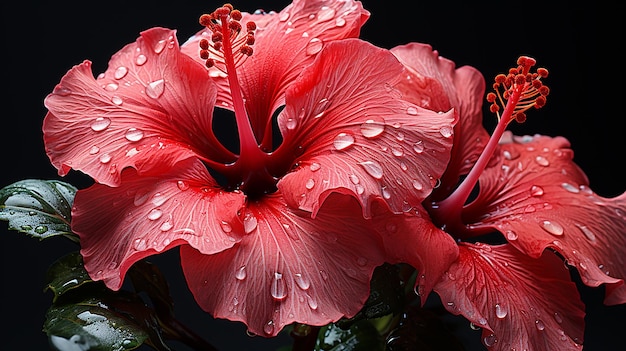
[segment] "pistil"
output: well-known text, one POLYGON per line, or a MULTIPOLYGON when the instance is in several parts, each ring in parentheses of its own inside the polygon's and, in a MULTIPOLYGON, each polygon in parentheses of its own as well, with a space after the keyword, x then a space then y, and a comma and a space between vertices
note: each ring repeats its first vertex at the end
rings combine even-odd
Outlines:
POLYGON ((533 73, 529 72, 536 62, 533 58, 522 56, 517 60, 518 68, 511 68, 507 75, 500 74, 496 77, 493 86, 495 92, 489 93, 486 98, 490 104, 490 111, 497 115, 498 123, 492 135, 485 148, 471 170, 455 191, 444 200, 430 204, 432 219, 447 231, 452 232, 461 237, 463 233, 467 233, 467 228, 462 219, 462 211, 472 191, 478 182, 480 175, 484 170, 496 150, 497 146, 509 123, 515 120, 522 124, 526 119, 526 111, 533 107, 538 109, 544 106, 546 102, 546 98, 549 93, 549 88, 542 83, 540 79, 548 77, 548 71, 544 68, 539 68, 533 73), (500 106, 504 107, 501 115, 500 106))
POLYGON ((226 4, 210 14, 206 14, 200 17, 200 23, 212 32, 211 43, 206 38, 200 41, 200 55, 209 69, 218 69, 227 75, 238 132, 240 147, 240 153, 238 159, 233 163, 226 165, 216 165, 216 170, 226 176, 230 183, 231 187, 241 189, 249 195, 263 194, 275 190, 276 179, 268 172, 267 167, 269 155, 259 148, 259 143, 251 125, 245 106, 245 100, 238 80, 237 69, 253 52, 252 46, 255 40, 254 33, 256 26, 252 21, 246 23, 246 33, 242 34, 242 26, 240 22, 242 15, 240 11, 233 9, 232 5, 226 4))

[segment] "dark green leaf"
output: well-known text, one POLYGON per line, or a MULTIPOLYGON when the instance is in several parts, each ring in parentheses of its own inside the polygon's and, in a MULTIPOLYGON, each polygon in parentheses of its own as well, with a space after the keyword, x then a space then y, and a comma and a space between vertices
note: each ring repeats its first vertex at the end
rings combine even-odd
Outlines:
POLYGON ((80 303, 58 306, 54 305, 49 309, 44 327, 44 331, 48 334, 51 344, 59 350, 71 350, 75 349, 95 351, 119 351, 136 349, 148 338, 148 334, 139 326, 133 323, 129 323, 129 320, 109 309, 107 305, 97 298, 91 298, 80 303))
POLYGON ((370 295, 363 308, 353 317, 349 319, 343 319, 336 323, 342 328, 346 329, 354 322, 365 319, 373 319, 389 315, 399 314, 405 305, 403 284, 399 275, 399 268, 395 265, 385 264, 375 269, 370 285, 371 286, 370 295))
POLYGON ((0 219, 8 221, 9 229, 20 231, 41 239, 59 235, 66 235, 74 240, 78 239, 70 230, 71 214, 71 208, 75 194, 77 190, 74 186, 60 181, 52 180, 30 180, 19 181, 0 189, 0 219))
POLYGON ((58 297, 70 290, 74 289, 81 286, 86 283, 93 282, 84 268, 82 257, 79 252, 73 252, 57 260, 51 265, 46 274, 46 289, 50 289, 54 294, 53 301, 57 301, 58 297))
POLYGON ((368 320, 363 320, 355 323, 348 329, 343 329, 334 324, 330 324, 323 327, 320 331, 317 342, 315 346, 315 351, 384 351, 384 339, 373 325, 368 320))

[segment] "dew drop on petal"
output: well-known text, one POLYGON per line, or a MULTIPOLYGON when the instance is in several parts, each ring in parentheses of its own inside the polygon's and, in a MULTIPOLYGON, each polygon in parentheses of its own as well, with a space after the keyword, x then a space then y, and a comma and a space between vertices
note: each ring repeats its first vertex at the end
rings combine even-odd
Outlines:
POLYGON ((535 323, 535 327, 536 325, 537 330, 542 331, 545 329, 545 324, 540 320, 536 320, 535 323))
POLYGON ((540 226, 547 232, 553 235, 559 236, 563 235, 564 231, 564 229, 560 224, 548 220, 544 220, 540 222, 540 226))
POLYGON ((536 163, 540 165, 541 166, 545 167, 549 166, 549 162, 545 157, 541 156, 537 156, 535 159, 536 163))
POLYGON ((240 268, 236 270, 235 274, 235 278, 240 281, 245 279, 247 275, 245 266, 241 266, 240 268))
POLYGON ((103 153, 99 158, 100 162, 104 164, 106 164, 110 162, 112 158, 109 153, 103 153))
POLYGON ((326 6, 323 6, 318 13, 317 17, 319 22, 324 22, 334 18, 336 13, 334 9, 330 7, 326 6))
POLYGON ((440 128, 440 133, 443 137, 448 138, 452 136, 453 132, 453 128, 449 126, 444 126, 440 128))
POLYGON ((342 27, 345 26, 346 22, 344 18, 342 17, 337 17, 335 21, 335 25, 338 27, 342 27))
POLYGON ((531 196, 532 196, 536 197, 541 196, 544 194, 544 191, 542 187, 535 185, 533 185, 530 190, 531 196))
POLYGON ((336 150, 344 150, 354 144, 355 140, 353 136, 349 134, 342 132, 337 135, 333 141, 333 145, 336 150))
POLYGON ((517 239, 518 238, 518 234, 515 231, 511 230, 507 230, 505 234, 507 240, 512 241, 517 239))
POLYGON ((92 130, 97 132, 105 130, 111 123, 110 119, 106 117, 99 117, 95 119, 91 125, 92 130))
POLYGON ((189 189, 189 187, 190 187, 188 183, 182 180, 178 180, 180 181, 177 181, 177 186, 181 191, 185 191, 189 189))
POLYGON ((150 83, 146 86, 146 90, 145 90, 147 95, 152 98, 155 99, 159 98, 163 93, 165 84, 164 83, 164 79, 160 79, 150 83))
POLYGON ((117 96, 113 96, 111 100, 111 102, 115 105, 119 106, 123 104, 123 101, 121 97, 117 96))
POLYGON ((376 179, 382 179, 383 175, 383 169, 381 165, 376 161, 365 161, 359 163, 365 170, 369 175, 376 179))
POLYGON ((562 188, 571 193, 579 193, 580 191, 581 190, 577 187, 569 183, 563 183, 561 184, 562 188))
POLYGON ((322 40, 316 37, 310 40, 306 47, 306 51, 305 51, 307 55, 314 55, 320 52, 323 46, 323 44, 322 40))
POLYGON ((275 272, 274 275, 271 286, 271 294, 274 299, 280 300, 284 299, 287 295, 287 291, 283 276, 281 273, 275 272))
POLYGON ((422 141, 417 141, 417 142, 413 144, 413 149, 416 153, 420 154, 424 152, 424 146, 422 141))
POLYGON ((229 223, 225 221, 221 221, 220 225, 222 230, 226 233, 228 233, 232 232, 232 227, 229 223))
POLYGON ((148 215, 148 219, 152 220, 156 220, 160 218, 162 215, 163 214, 161 210, 157 209, 152 209, 148 215))
POLYGON ((296 120, 292 118, 288 118, 286 122, 286 125, 287 129, 291 130, 295 129, 297 125, 297 121, 296 120))
POLYGON ((90 149, 89 154, 93 155, 97 154, 100 150, 99 147, 95 146, 92 146, 90 149))
POLYGON ((144 134, 143 131, 140 130, 136 128, 129 128, 126 133, 125 137, 128 141, 135 142, 139 141, 143 138, 144 134))
POLYGON ((296 282, 297 286, 303 290, 307 290, 310 286, 310 281, 304 276, 300 273, 296 273, 295 275, 294 273, 294 281, 296 282))
POLYGON ((370 119, 366 121, 361 125, 361 132, 364 137, 369 138, 373 138, 378 136, 383 133, 385 127, 384 123, 380 123, 380 122, 370 119))
POLYGON ((171 222, 167 221, 165 223, 164 221, 160 227, 160 230, 165 232, 173 228, 173 224, 171 222))
POLYGON ((154 51, 156 54, 160 54, 166 46, 167 42, 165 39, 161 39, 163 40, 159 40, 154 47, 154 51))
POLYGON ((138 251, 143 251, 147 248, 147 244, 145 239, 139 238, 135 240, 133 244, 134 249, 138 251))
POLYGON ((245 233, 248 234, 255 230, 257 227, 258 222, 256 217, 250 214, 243 219, 244 229, 245 233))
POLYGON ((309 178, 306 183, 305 185, 306 189, 311 190, 315 185, 315 181, 311 178, 309 178))
POLYGON ((561 316, 558 312, 555 312, 554 314, 554 318, 556 322, 560 324, 563 323, 563 320, 561 316))
POLYGON ((418 114, 418 112, 417 108, 413 106, 409 106, 407 109, 407 114, 410 115, 414 116, 418 114))
POLYGON ((423 189, 423 185, 419 180, 415 179, 412 180, 412 185, 414 189, 418 190, 418 191, 423 189))
POLYGON ((274 324, 273 320, 269 320, 264 326, 263 329, 266 334, 273 334, 274 328, 274 324))
POLYGON ((119 87, 119 85, 115 83, 109 83, 103 88, 106 90, 110 92, 116 91, 119 87))
POLYGON ((136 57, 135 64, 139 66, 144 65, 147 61, 147 57, 145 55, 141 54, 136 57))
POLYGON ((483 340, 483 342, 485 346, 490 347, 494 345, 497 341, 497 340, 494 334, 490 334, 486 336, 485 336, 483 340))
POLYGON ((318 171, 321 167, 320 163, 314 162, 309 166, 311 167, 309 167, 312 172, 318 171))
POLYGON ((505 318, 508 312, 507 311, 502 305, 498 304, 496 304, 495 307, 495 311, 496 317, 501 319, 505 318))
POLYGON ((592 242, 596 240, 596 237, 594 233, 588 227, 584 225, 576 224, 576 225, 589 241, 593 241, 592 242))
POLYGON ((117 79, 121 79, 126 76, 126 75, 128 72, 128 68, 124 66, 121 66, 117 68, 114 73, 114 78, 117 79))
POLYGON ((316 310, 318 308, 318 304, 316 299, 308 294, 306 295, 307 299, 307 303, 312 310, 316 310))

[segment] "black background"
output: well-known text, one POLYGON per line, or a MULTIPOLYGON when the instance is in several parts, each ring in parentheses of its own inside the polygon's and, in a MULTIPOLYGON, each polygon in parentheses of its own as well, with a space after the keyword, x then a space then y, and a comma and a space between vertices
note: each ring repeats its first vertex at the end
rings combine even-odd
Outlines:
MULTIPOLYGON (((519 55, 530 55, 551 72, 547 81, 552 90, 545 109, 530 113, 525 125, 511 127, 518 134, 563 135, 572 143, 576 161, 588 175, 591 187, 601 196, 612 197, 624 192, 624 96, 623 36, 624 4, 617 2, 564 3, 557 5, 528 5, 524 3, 417 1, 407 9, 398 2, 365 0, 363 5, 373 14, 362 30, 362 38, 386 49, 412 41, 429 43, 443 56, 456 62, 457 66, 472 65, 483 73, 489 85, 494 75, 509 69, 519 55)), ((177 28, 179 41, 183 42, 200 28, 196 18, 223 3, 215 1, 140 2, 114 0, 101 2, 45 1, 23 0, 2 2, 3 32, 1 78, 1 112, 0 187, 28 178, 60 179, 44 153, 41 126, 45 111, 43 100, 69 68, 85 59, 92 60, 95 74, 104 70, 111 55, 137 38, 139 32, 154 26, 177 28)), ((46 269, 55 259, 78 248, 66 239, 55 238, 41 242, 6 228, 6 223, 0 223, 3 264, 2 334, 0 344, 2 350, 48 350, 47 338, 41 331, 45 312, 51 303, 51 294, 42 292, 43 275, 46 269)), ((197 308, 184 283, 175 250, 155 259, 168 277, 175 300, 176 313, 182 321, 203 335, 220 350, 271 350, 290 341, 289 336, 272 339, 246 337, 244 325, 221 320, 215 321, 197 308)), ((622 306, 602 306, 603 289, 580 286, 587 309, 585 351, 615 350, 617 345, 623 345, 626 326, 626 309, 622 306)), ((242 11, 251 12, 257 9, 282 10, 289 2, 264 0, 256 2, 247 0, 233 2, 242 11)), ((462 337, 468 340, 468 350, 480 350, 479 333, 467 327, 462 337)), ((62 179, 79 187, 89 183, 82 175, 73 173, 62 179)), ((485 126, 494 126, 493 117, 485 115, 485 126)))

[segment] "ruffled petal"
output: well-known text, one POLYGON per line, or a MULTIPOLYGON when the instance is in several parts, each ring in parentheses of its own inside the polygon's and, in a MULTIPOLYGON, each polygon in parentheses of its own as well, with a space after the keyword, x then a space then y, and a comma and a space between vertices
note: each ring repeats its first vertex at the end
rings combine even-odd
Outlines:
MULTIPOLYGON (((358 36, 361 27, 369 17, 370 13, 364 9, 360 1, 326 1, 322 0, 306 1, 294 1, 279 13, 272 12, 261 14, 243 13, 242 24, 252 21, 256 23, 254 54, 241 65, 237 71, 253 130, 260 141, 265 135, 273 112, 284 103, 284 92, 300 73, 302 68, 310 64, 322 47, 330 41, 358 36)), ((217 105, 233 110, 229 87, 225 75, 215 69, 211 73, 219 87, 217 105)), ((191 57, 202 62, 199 55, 199 41, 203 38, 211 38, 211 34, 207 30, 203 30, 183 44, 181 49, 191 57)))
POLYGON ((605 198, 596 194, 590 189, 587 177, 573 161, 573 153, 567 140, 561 137, 552 138, 547 136, 521 137, 512 138, 507 133, 506 142, 502 144, 498 161, 484 171, 480 179, 480 191, 476 200, 463 211, 466 222, 476 233, 494 229, 500 231, 511 244, 531 256, 539 257, 548 246, 562 254, 568 264, 576 268, 585 284, 593 287, 607 283, 605 304, 626 303, 626 286, 624 280, 626 273, 626 193, 614 198, 605 198))
POLYGON ((398 88, 402 92, 406 99, 422 107, 436 111, 448 111, 453 107, 459 116, 459 121, 455 127, 455 132, 451 158, 446 171, 441 179, 441 186, 434 191, 434 198, 447 196, 457 184, 461 176, 467 174, 480 155, 490 137, 482 124, 482 107, 485 89, 485 81, 481 73, 471 66, 463 66, 455 69, 455 63, 441 56, 429 44, 409 43, 390 50, 407 68, 408 73, 398 88))
POLYGON ((423 207, 416 207, 411 211, 401 215, 390 216, 387 209, 375 202, 373 209, 373 228, 380 233, 384 244, 386 255, 385 261, 391 263, 407 263, 413 266, 418 272, 418 278, 415 283, 415 292, 419 295, 421 303, 424 304, 435 283, 439 281, 452 263, 458 258, 459 250, 456 241, 449 235, 434 225, 423 207))
POLYGON ((211 124, 216 88, 203 67, 179 52, 174 30, 154 28, 142 33, 135 43, 128 45, 112 57, 106 72, 94 79, 89 60, 72 68, 44 101, 49 111, 44 121, 43 128, 46 152, 61 175, 67 174, 70 168, 84 172, 100 183, 115 186, 120 183, 120 172, 126 167, 135 167, 140 173, 159 172, 179 161, 200 154, 219 162, 231 162, 235 157, 221 145, 213 135, 211 124))
POLYGON ((370 222, 362 218, 359 204, 349 196, 334 195, 319 211, 317 218, 310 218, 310 214, 294 210, 287 206, 278 194, 249 204, 248 223, 246 227, 249 234, 231 249, 212 255, 205 255, 187 246, 182 246, 180 254, 184 273, 194 297, 201 307, 215 317, 244 322, 251 333, 269 337, 277 335, 284 326, 293 322, 299 322, 311 325, 323 325, 335 321, 344 316, 351 317, 359 311, 369 296, 369 284, 374 268, 383 263, 383 250, 378 236, 372 232, 370 222))
POLYGON ((442 302, 448 311, 456 315, 461 314, 477 326, 483 328, 482 343, 490 349, 506 351, 513 350, 581 350, 584 333, 584 307, 577 290, 576 284, 571 281, 569 272, 564 266, 563 261, 551 251, 546 251, 538 258, 529 257, 509 245, 490 246, 485 244, 469 244, 463 243, 460 247, 460 254, 458 259, 433 289, 440 295, 442 302))
POLYGON ((403 67, 390 52, 358 39, 348 39, 341 41, 328 43, 323 51, 286 93, 286 107, 277 120, 283 136, 283 144, 275 151, 276 156, 286 153, 301 152, 297 158, 299 167, 286 175, 278 184, 290 204, 315 214, 329 192, 340 192, 354 195, 362 203, 364 216, 370 216, 370 202, 382 198, 394 212, 400 213, 420 204, 429 194, 446 167, 449 157, 455 120, 452 112, 438 113, 418 107, 404 100, 394 88, 404 71, 403 67))
POLYGON ((122 172, 123 185, 113 188, 98 184, 76 193, 72 213, 72 230, 80 236, 81 250, 86 269, 93 279, 104 281, 109 288, 116 290, 121 287, 126 272, 132 264, 145 257, 159 253, 184 243, 188 244, 206 254, 216 253, 231 247, 243 236, 243 226, 237 213, 244 205, 245 199, 243 193, 225 192, 219 190, 201 162, 195 159, 180 162, 171 172, 160 177, 139 177, 132 168, 122 172))

